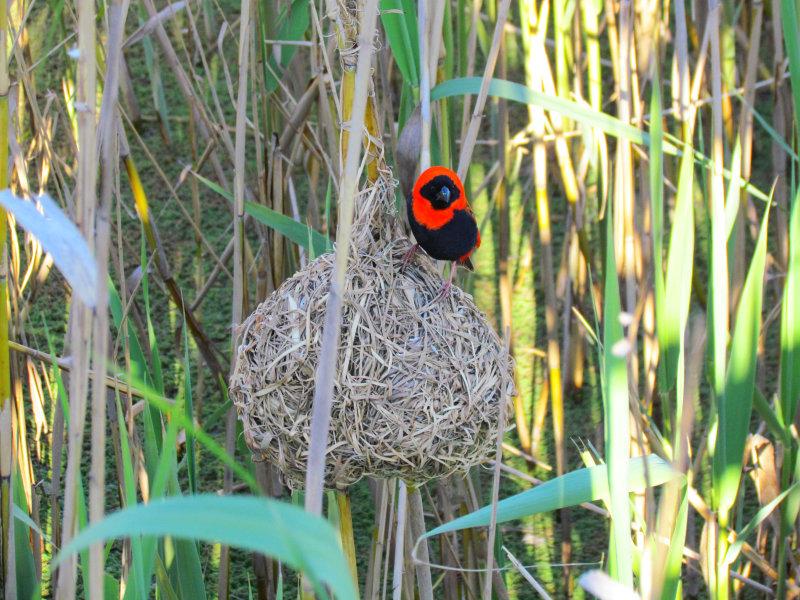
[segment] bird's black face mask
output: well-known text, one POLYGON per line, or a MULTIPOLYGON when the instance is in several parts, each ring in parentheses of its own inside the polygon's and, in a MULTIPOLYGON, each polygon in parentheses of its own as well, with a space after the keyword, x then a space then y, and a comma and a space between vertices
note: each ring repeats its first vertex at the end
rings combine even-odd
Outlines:
POLYGON ((447 208, 460 197, 460 192, 457 187, 451 179, 444 175, 438 175, 421 188, 420 193, 431 202, 432 207, 437 210, 443 210, 447 208))

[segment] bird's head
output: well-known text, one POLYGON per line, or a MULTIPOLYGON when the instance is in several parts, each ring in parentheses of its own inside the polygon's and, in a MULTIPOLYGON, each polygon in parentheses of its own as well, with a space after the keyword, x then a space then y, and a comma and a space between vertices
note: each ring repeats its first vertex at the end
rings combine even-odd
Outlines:
POLYGON ((446 167, 434 166, 423 172, 418 179, 414 187, 414 200, 429 203, 432 209, 439 211, 466 207, 466 200, 463 185, 456 173, 446 167))

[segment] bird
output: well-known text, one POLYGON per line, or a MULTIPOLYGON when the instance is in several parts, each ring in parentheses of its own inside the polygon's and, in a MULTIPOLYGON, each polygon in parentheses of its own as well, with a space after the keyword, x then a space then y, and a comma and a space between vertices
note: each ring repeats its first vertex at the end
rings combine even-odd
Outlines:
POLYGON ((466 267, 470 271, 474 270, 470 257, 481 242, 477 221, 469 206, 462 182, 455 172, 445 166, 432 166, 427 169, 417 178, 412 190, 406 199, 408 220, 416 242, 403 258, 403 269, 408 264, 418 249, 422 248, 432 258, 451 262, 450 276, 437 297, 445 297, 449 292, 458 265, 466 267))

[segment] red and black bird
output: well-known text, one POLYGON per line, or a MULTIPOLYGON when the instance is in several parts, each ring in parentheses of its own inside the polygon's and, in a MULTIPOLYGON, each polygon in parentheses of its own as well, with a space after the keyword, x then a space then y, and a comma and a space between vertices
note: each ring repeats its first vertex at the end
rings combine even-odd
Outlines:
POLYGON ((450 279, 445 283, 440 295, 446 295, 451 287, 457 264, 473 270, 470 256, 480 244, 480 236, 476 220, 468 204, 463 185, 457 174, 448 168, 441 166, 433 166, 424 171, 417 179, 407 200, 408 219, 416 242, 404 260, 404 265, 409 261, 419 246, 433 259, 451 261, 450 279))

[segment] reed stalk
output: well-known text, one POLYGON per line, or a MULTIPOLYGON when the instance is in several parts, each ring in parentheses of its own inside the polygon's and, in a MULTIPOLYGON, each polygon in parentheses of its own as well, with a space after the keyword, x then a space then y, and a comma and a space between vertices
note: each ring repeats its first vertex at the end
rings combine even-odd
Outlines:
POLYGON ((402 600, 403 594, 404 567, 405 547, 405 534, 407 525, 408 503, 408 492, 407 487, 404 481, 398 480, 398 491, 396 498, 397 507, 396 510, 396 516, 395 539, 392 584, 392 600, 402 600))
MULTIPOLYGON (((562 97, 569 97, 570 91, 570 63, 568 55, 571 42, 571 20, 566 12, 575 10, 577 6, 564 0, 553 0, 552 7, 556 80, 557 94, 562 97)), ((568 121, 565 125, 567 129, 571 127, 568 121)))
POLYGON ((433 600, 433 588, 427 539, 419 543, 418 541, 426 531, 422 499, 418 486, 411 487, 406 484, 409 489, 408 494, 408 515, 411 533, 413 537, 411 541, 413 546, 418 549, 418 555, 415 560, 418 591, 420 600, 433 600))
POLYGON ((326 452, 337 355, 336 348, 338 344, 341 324, 342 303, 352 227, 355 197, 359 176, 359 162, 368 94, 372 48, 377 16, 377 0, 367 0, 360 19, 358 42, 358 53, 352 115, 350 122, 350 137, 339 189, 339 214, 336 241, 335 263, 326 311, 320 355, 323 359, 317 369, 312 416, 305 503, 306 509, 313 514, 321 514, 326 452))
MULTIPOLYGON (((0 206, 0 535, 2 535, 0 554, 0 573, 3 577, 3 589, 6 596, 10 598, 16 593, 16 576, 12 570, 14 546, 11 536, 13 455, 11 384, 9 346, 8 253, 7 243, 8 237, 8 219, 6 210, 0 206)), ((8 159, 9 106, 8 99, 10 82, 7 49, 8 27, 8 12, 7 3, 0 3, 0 67, 0 190, 9 188, 8 159)))
MULTIPOLYGON (((116 0, 108 8, 108 34, 103 94, 97 134, 102 170, 101 188, 94 235, 94 247, 97 264, 97 286, 95 316, 93 324, 92 435, 92 449, 89 494, 89 522, 95 524, 102 520, 105 510, 106 424, 107 389, 105 385, 108 349, 108 291, 107 286, 111 230, 110 223, 110 207, 119 164, 117 102, 119 87, 124 28, 129 2, 116 0)), ((90 548, 89 578, 89 592, 91 597, 98 598, 104 594, 105 557, 103 544, 98 542, 90 548)))
MULTIPOLYGON (((75 218, 81 232, 87 240, 93 239, 96 204, 97 165, 96 130, 96 70, 95 3, 90 0, 81 0, 78 4, 78 60, 75 110, 77 114, 78 130, 78 172, 75 193, 75 218)), ((68 431, 67 467, 64 486, 63 543, 68 544, 77 531, 78 493, 82 494, 80 467, 85 425, 91 341, 93 325, 93 311, 76 296, 72 298, 70 333, 70 349, 75 368, 70 380, 69 391, 70 416, 68 431)), ((58 572, 57 600, 74 597, 76 584, 76 561, 74 555, 62 564, 58 572)))
MULTIPOLYGON (((490 503, 492 508, 486 548, 486 568, 483 591, 483 600, 492 600, 492 584, 494 577, 494 570, 495 558, 494 554, 497 522, 497 505, 499 494, 501 465, 503 458, 503 440, 505 432, 506 416, 506 411, 501 409, 497 430, 497 443, 496 443, 490 503)), ((506 347, 506 352, 510 352, 510 331, 507 327, 505 331, 506 347)), ((504 389, 500 395, 501 407, 506 405, 506 395, 504 389)), ((505 387, 504 383, 500 384, 505 387)))
POLYGON ((421 144, 419 164, 421 173, 431 166, 431 151, 430 146, 432 125, 431 120, 430 87, 430 71, 428 67, 430 49, 430 39, 428 23, 428 2, 421 0, 418 4, 417 18, 419 33, 420 70, 420 108, 421 130, 421 144))
POLYGON ((489 89, 489 85, 493 75, 496 63, 500 50, 500 41, 505 29, 510 7, 510 0, 500 0, 491 47, 487 58, 480 90, 473 109, 469 124, 462 137, 457 172, 461 180, 465 179, 477 138, 489 89))
MULTIPOLYGON (((722 82, 719 27, 722 7, 719 0, 708 0, 708 25, 710 29, 712 113, 712 144, 711 148, 712 168, 710 183, 711 246, 712 257, 710 279, 710 288, 712 295, 711 311, 713 368, 711 380, 717 403, 721 403, 724 392, 726 356, 729 317, 728 270, 726 242, 726 233, 723 226, 724 216, 724 193, 722 172, 724 155, 723 134, 722 82)), ((714 539, 712 533, 716 533, 716 547, 709 547, 714 558, 713 577, 710 586, 716 600, 727 600, 730 588, 728 568, 723 559, 726 553, 728 544, 725 530, 729 525, 728 507, 724 507, 722 512, 717 514, 717 519, 709 530, 709 539, 714 539)), ((718 503, 720 492, 718 481, 714 488, 712 507, 721 508, 718 503)), ((711 445, 712 457, 715 451, 724 451, 711 445)))
POLYGON ((388 532, 387 521, 390 499, 388 480, 383 479, 374 483, 373 491, 375 511, 375 521, 373 527, 367 574, 365 580, 364 592, 363 597, 368 600, 373 600, 378 597, 381 586, 381 577, 388 568, 388 563, 385 568, 382 562, 388 532))
MULTIPOLYGON (((231 349, 237 348, 239 327, 246 313, 247 291, 245 276, 245 242, 244 223, 246 138, 247 114, 248 80, 252 29, 251 22, 251 0, 243 0, 241 4, 241 15, 238 50, 238 77, 236 109, 234 160, 234 199, 232 220, 233 224, 233 296, 231 320, 231 349)), ((230 555, 228 546, 222 546, 220 553, 220 568, 218 584, 218 596, 223 599, 230 596, 230 555)), ((226 450, 232 455, 235 451, 234 440, 236 425, 236 411, 232 406, 228 411, 226 422, 226 450)), ((224 479, 224 493, 231 494, 233 478, 230 468, 226 468, 224 479)))

